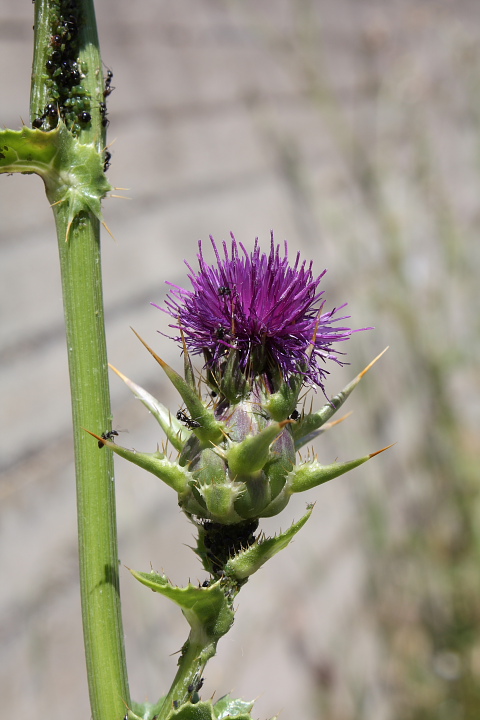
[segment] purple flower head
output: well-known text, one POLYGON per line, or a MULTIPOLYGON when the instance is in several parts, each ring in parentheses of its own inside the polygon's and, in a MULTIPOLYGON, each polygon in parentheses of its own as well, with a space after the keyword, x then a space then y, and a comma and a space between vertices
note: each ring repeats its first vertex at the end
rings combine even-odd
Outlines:
POLYGON ((237 366, 249 382, 263 381, 271 392, 277 389, 279 382, 286 381, 293 376, 302 376, 303 381, 324 388, 323 381, 328 372, 323 366, 327 359, 343 364, 332 344, 348 339, 353 331, 340 324, 350 316, 336 316, 346 305, 324 313, 323 291, 318 290, 326 269, 316 278, 312 272, 312 263, 301 262, 298 253, 292 267, 289 263, 287 243, 281 258, 279 245, 275 246, 272 232, 270 254, 261 253, 257 238, 251 255, 233 236, 230 251, 224 241, 222 258, 212 237, 210 237, 217 261, 216 266, 207 264, 204 258, 200 241, 198 257, 199 269, 196 273, 186 262, 193 290, 187 290, 170 283, 170 293, 166 300, 167 312, 176 322, 168 326, 180 332, 173 338, 183 345, 182 334, 190 354, 203 354, 208 368, 215 377, 221 374, 231 354, 235 354, 237 366))

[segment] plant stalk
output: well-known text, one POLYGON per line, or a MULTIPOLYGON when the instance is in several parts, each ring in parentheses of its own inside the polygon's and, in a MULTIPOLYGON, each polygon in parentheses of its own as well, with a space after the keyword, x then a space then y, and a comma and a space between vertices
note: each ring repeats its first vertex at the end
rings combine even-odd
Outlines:
MULTIPOLYGON (((120 602, 113 456, 108 448, 99 449, 95 440, 82 429, 87 428, 101 434, 111 429, 111 416, 104 320, 100 251, 100 221, 87 209, 77 212, 69 228, 71 206, 68 196, 54 206, 57 198, 47 185, 47 195, 53 206, 59 249, 71 391, 77 494, 80 576, 83 626, 92 720, 121 720, 130 706, 120 602)), ((35 0, 35 45, 32 77, 31 120, 41 117, 47 102, 52 103, 52 72, 46 72, 46 64, 53 53, 67 52, 55 37, 56 32, 69 33, 69 42, 78 43, 78 66, 85 76, 81 83, 91 100, 91 120, 77 132, 78 143, 93 144, 100 155, 105 145, 105 127, 98 109, 103 101, 103 73, 97 34, 93 0, 78 0, 74 3, 63 0, 35 0)), ((61 98, 57 102, 60 111, 61 98)))
POLYGON ((217 642, 204 636, 200 637, 198 632, 192 630, 182 650, 178 670, 168 693, 163 700, 158 710, 157 720, 165 720, 175 706, 179 706, 193 698, 200 687, 202 674, 207 661, 215 655, 217 642))

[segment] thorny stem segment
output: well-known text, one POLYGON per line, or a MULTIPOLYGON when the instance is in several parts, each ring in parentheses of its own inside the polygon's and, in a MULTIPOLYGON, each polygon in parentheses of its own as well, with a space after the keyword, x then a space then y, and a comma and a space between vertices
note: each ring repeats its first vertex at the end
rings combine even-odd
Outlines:
MULTIPOLYGON (((82 428, 95 428, 99 434, 111 428, 111 419, 102 292, 99 221, 88 209, 73 208, 67 191, 63 200, 53 207, 59 247, 71 388, 77 488, 79 546, 82 611, 89 691, 93 720, 119 720, 124 717, 129 698, 120 603, 113 463, 111 452, 105 448, 102 452, 82 428)), ((98 109, 103 101, 103 74, 92 0, 35 0, 35 44, 32 81, 31 106, 32 125, 47 136, 61 119, 80 144, 93 144, 100 155, 105 143, 104 113, 98 109)), ((67 158, 64 178, 69 178, 67 158)), ((57 199, 48 194, 50 203, 57 199)))
POLYGON ((201 686, 202 674, 207 661, 215 655, 217 642, 211 639, 202 638, 199 633, 192 630, 182 649, 178 670, 171 687, 161 706, 158 716, 158 720, 165 720, 173 708, 178 707, 192 699, 195 700, 195 695, 201 686))

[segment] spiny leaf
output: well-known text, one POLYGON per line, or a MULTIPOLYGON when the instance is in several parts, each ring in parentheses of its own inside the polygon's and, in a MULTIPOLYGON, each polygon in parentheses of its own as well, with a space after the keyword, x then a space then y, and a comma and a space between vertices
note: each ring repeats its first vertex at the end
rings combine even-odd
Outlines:
POLYGON ((315 461, 307 463, 293 469, 287 477, 285 488, 285 492, 290 493, 302 492, 322 484, 343 474, 357 467, 377 455, 392 447, 392 444, 380 450, 358 459, 341 463, 335 463, 323 466, 315 461))
POLYGON ((223 424, 217 421, 213 413, 205 407, 194 388, 172 368, 156 354, 154 350, 144 341, 136 331, 132 327, 133 332, 160 365, 170 380, 181 396, 192 418, 199 427, 190 428, 200 440, 208 444, 215 444, 220 442, 223 437, 223 424))
POLYGON ((233 613, 218 581, 208 587, 198 587, 190 584, 186 587, 182 588, 172 585, 164 575, 160 575, 154 572, 147 573, 130 570, 134 577, 152 590, 169 598, 181 608, 185 617, 193 630, 205 634, 213 640, 217 640, 228 631, 233 622, 233 613))
POLYGON ((141 453, 134 450, 130 450, 119 445, 88 430, 85 431, 91 435, 118 455, 153 474, 175 490, 180 496, 187 492, 189 488, 189 484, 193 479, 192 474, 183 467, 169 460, 161 452, 151 453, 141 453))
POLYGON ((68 130, 62 120, 59 120, 57 127, 48 132, 23 126, 20 131, 6 130, 0 131, 0 173, 10 172, 33 173, 40 175, 44 181, 48 198, 53 205, 68 202, 67 237, 75 217, 82 212, 91 213, 102 222, 101 201, 112 188, 105 175, 103 168, 104 161, 93 144, 81 144, 68 130))
POLYGON ((226 563, 225 568, 225 573, 229 576, 233 576, 238 580, 242 580, 248 577, 255 572, 272 557, 287 546, 293 538, 305 524, 309 518, 314 506, 310 506, 304 516, 290 527, 287 531, 276 536, 265 540, 260 540, 245 550, 237 554, 226 563))
POLYGON ((311 440, 313 433, 331 418, 336 411, 340 408, 364 376, 383 355, 388 350, 388 346, 360 373, 341 391, 336 395, 322 408, 318 412, 305 415, 297 422, 292 427, 292 432, 295 442, 295 449, 298 450, 311 440))

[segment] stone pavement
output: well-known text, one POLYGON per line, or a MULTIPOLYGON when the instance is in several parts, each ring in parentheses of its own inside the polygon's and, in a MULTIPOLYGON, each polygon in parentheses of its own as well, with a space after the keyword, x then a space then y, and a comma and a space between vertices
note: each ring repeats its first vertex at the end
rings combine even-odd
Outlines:
MULTIPOLYGON (((278 241, 288 240, 292 251, 314 259, 317 272, 329 267, 325 282, 329 308, 348 299, 356 327, 379 323, 367 294, 378 278, 372 270, 383 242, 356 194, 342 150, 342 119, 363 127, 363 141, 381 153, 382 142, 397 143, 395 105, 379 105, 373 82, 380 83, 384 98, 396 84, 404 85, 403 103, 421 101, 422 82, 440 83, 444 48, 470 32, 475 3, 342 1, 334 2, 183 0, 178 2, 102 0, 97 9, 103 59, 113 71, 115 91, 109 98, 109 141, 113 141, 110 181, 129 190, 130 200, 106 200, 105 217, 116 238, 103 237, 104 286, 109 357, 113 364, 176 410, 178 401, 156 365, 131 334, 131 325, 172 365, 180 364, 175 346, 156 333, 166 328, 166 318, 148 303, 162 303, 166 281, 185 283, 184 257, 194 261, 198 239, 227 239, 230 231, 250 248, 257 234, 266 244, 272 227, 278 241), (325 96, 324 78, 329 80, 332 97, 325 96)), ((54 224, 38 178, 0 177, 0 470, 0 699, 5 717, 83 720, 89 716, 82 645, 77 575, 75 498, 67 369, 54 224)), ((362 468, 350 478, 309 494, 308 500, 318 499, 314 517, 289 550, 257 575, 242 593, 234 631, 220 644, 219 655, 209 666, 203 694, 232 692, 246 698, 259 697, 255 716, 315 720, 320 716, 319 688, 336 688, 339 711, 349 706, 348 689, 361 683, 372 718, 388 718, 375 677, 378 657, 367 627, 356 622, 361 613, 362 553, 356 532, 354 487, 367 480, 362 468), (322 680, 305 671, 298 637, 324 674, 322 680)), ((116 468, 121 561, 128 567, 162 569, 177 583, 204 578, 189 545, 193 531, 179 513, 173 494, 147 474, 118 462, 116 468)), ((175 670, 175 653, 186 638, 186 622, 166 601, 143 590, 124 570, 121 575, 127 649, 133 697, 153 700, 165 689, 175 670)), ((33 4, 3 0, 0 11, 0 124, 15 128, 27 120, 33 4)), ((357 456, 399 438, 388 422, 370 434, 359 397, 347 408, 357 410, 348 430, 340 428, 319 445, 324 461, 357 456)), ((114 427, 122 429, 121 443, 147 451, 161 440, 155 423, 115 377, 111 378, 114 427)), ((382 329, 374 336, 363 333, 351 341, 351 369, 333 372, 329 388, 333 393, 391 340, 382 329)), ((306 501, 297 497, 281 521, 283 528, 302 512, 306 501)), ((375 379, 386 389, 394 376, 388 360, 375 379)), ((264 528, 274 533, 280 521, 269 521, 264 528)), ((432 118, 432 132, 438 131, 438 117, 432 118)))

